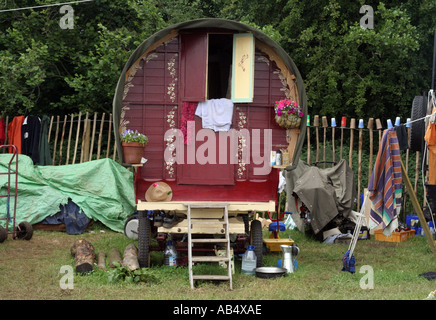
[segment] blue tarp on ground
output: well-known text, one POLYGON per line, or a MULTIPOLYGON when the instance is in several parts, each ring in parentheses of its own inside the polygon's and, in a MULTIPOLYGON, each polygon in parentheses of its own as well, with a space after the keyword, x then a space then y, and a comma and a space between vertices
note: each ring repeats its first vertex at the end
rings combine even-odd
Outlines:
MULTIPOLYGON (((57 214, 60 210, 60 205, 67 205, 69 199, 82 209, 84 214, 89 218, 101 222, 114 231, 123 232, 124 222, 135 210, 135 197, 133 185, 133 175, 130 171, 111 159, 106 158, 77 164, 57 166, 35 166, 28 156, 19 154, 18 160, 18 192, 16 217, 17 223, 24 221, 34 224, 42 221, 46 218, 57 214)), ((12 154, 0 154, 0 173, 7 171, 12 154)), ((7 195, 8 175, 0 175, 0 195, 7 195)), ((0 199, 0 218, 6 217, 7 199, 4 197, 0 199)), ((10 215, 13 215, 13 198, 10 198, 10 215)), ((11 178, 12 194, 14 191, 14 174, 11 178)), ((13 161, 11 169, 15 170, 15 161, 13 161)), ((5 226, 5 221, 1 220, 0 224, 5 226)))
POLYGON ((69 234, 82 234, 86 229, 91 219, 86 216, 81 208, 70 199, 68 199, 68 203, 65 205, 60 205, 60 211, 54 215, 46 218, 41 222, 42 224, 57 225, 61 224, 65 224, 66 232, 69 234))

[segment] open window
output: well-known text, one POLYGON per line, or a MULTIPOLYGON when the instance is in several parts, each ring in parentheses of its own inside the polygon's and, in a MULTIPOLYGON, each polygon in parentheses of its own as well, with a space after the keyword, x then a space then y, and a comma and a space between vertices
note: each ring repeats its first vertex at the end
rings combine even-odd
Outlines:
POLYGON ((233 47, 233 34, 208 34, 208 55, 207 78, 207 89, 208 93, 207 95, 208 99, 231 98, 231 75, 233 47))
POLYGON ((182 70, 182 101, 204 101, 208 99, 228 98, 237 103, 249 102, 253 102, 254 68, 254 36, 250 33, 233 34, 219 33, 187 33, 182 35, 182 50, 181 54, 182 70))

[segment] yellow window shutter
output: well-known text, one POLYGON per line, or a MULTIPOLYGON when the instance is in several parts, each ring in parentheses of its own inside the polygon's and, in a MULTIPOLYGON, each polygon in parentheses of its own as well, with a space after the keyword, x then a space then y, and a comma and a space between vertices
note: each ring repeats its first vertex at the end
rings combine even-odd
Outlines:
POLYGON ((237 103, 242 102, 253 102, 254 72, 254 56, 255 52, 254 45, 254 36, 250 33, 243 33, 241 34, 235 34, 233 38, 233 51, 232 74, 232 101, 237 103))

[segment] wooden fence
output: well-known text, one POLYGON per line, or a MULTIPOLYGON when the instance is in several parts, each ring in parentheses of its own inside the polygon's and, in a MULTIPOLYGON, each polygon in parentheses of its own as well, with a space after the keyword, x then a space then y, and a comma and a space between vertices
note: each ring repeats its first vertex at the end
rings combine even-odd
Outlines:
MULTIPOLYGON (((52 164, 56 165, 75 164, 106 157, 115 160, 117 152, 113 134, 112 114, 100 113, 102 114, 95 113, 91 116, 88 112, 84 113, 79 112, 78 114, 64 115, 66 116, 51 116, 48 134, 48 140, 52 156, 52 164)), ((6 117, 5 121, 6 127, 6 138, 7 136, 7 129, 10 117, 6 117)))
POLYGON ((112 113, 107 116, 104 112, 99 116, 97 112, 91 117, 87 111, 84 115, 80 111, 77 117, 73 114, 64 116, 63 121, 59 116, 51 117, 48 135, 48 140, 53 154, 52 159, 53 165, 71 164, 80 163, 92 160, 97 160, 103 157, 116 159, 116 144, 114 143, 112 125, 112 113))
MULTIPOLYGON (((349 165, 357 175, 356 179, 358 195, 362 192, 369 182, 384 128, 380 119, 375 119, 362 120, 350 119, 349 123, 338 122, 338 126, 333 126, 325 116, 314 115, 312 125, 308 119, 306 145, 302 151, 301 158, 309 163, 324 161, 336 162, 342 159, 346 159, 349 165), (369 160, 362 166, 362 158, 364 154, 369 160), (359 125, 360 120, 364 125, 359 125)), ((103 157, 117 159, 117 153, 113 135, 112 114, 98 113, 92 114, 79 112, 78 115, 74 114, 62 116, 51 116, 48 138, 52 155, 52 165, 73 164, 98 159, 103 157)), ((403 160, 411 181, 414 181, 414 192, 422 198, 422 187, 420 170, 421 166, 420 152, 412 153, 408 150, 402 153, 403 160)), ((403 197, 405 208, 406 202, 406 192, 403 197)), ((357 209, 361 208, 358 200, 357 209)), ((409 136, 411 128, 407 128, 409 136)), ((9 120, 6 116, 6 125, 9 120)))

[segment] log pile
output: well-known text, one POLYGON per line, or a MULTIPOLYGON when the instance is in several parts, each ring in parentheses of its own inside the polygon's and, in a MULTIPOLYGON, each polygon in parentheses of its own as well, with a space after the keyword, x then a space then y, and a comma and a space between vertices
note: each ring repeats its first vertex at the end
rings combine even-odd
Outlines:
POLYGON ((109 267, 111 268, 115 268, 117 267, 117 263, 119 267, 122 263, 122 258, 120 250, 116 248, 114 248, 109 251, 108 258, 109 267))
POLYGON ((88 241, 84 239, 78 239, 73 245, 70 249, 71 254, 75 259, 75 269, 76 273, 80 274, 84 274, 89 272, 93 270, 96 259, 95 251, 93 245, 88 241))
MULTIPOLYGON (((106 270, 106 255, 104 251, 99 251, 96 256, 94 246, 88 241, 84 239, 76 240, 70 249, 71 255, 75 258, 75 269, 77 274, 85 274, 94 270, 94 264, 97 264, 97 267, 102 270, 106 270)), ((107 257, 108 266, 111 268, 115 268, 121 266, 126 266, 131 272, 140 268, 138 260, 138 248, 132 243, 125 247, 123 256, 120 250, 116 248, 110 250, 107 257)))
POLYGON ((135 245, 136 244, 130 243, 125 249, 123 258, 122 265, 127 267, 131 272, 140 268, 138 260, 138 250, 135 245))

